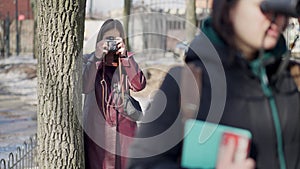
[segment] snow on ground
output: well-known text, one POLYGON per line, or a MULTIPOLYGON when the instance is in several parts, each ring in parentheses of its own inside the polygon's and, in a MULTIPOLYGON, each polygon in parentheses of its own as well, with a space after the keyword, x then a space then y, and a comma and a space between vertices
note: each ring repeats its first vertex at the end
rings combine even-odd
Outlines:
POLYGON ((36 83, 36 67, 37 61, 33 58, 31 54, 27 56, 13 56, 4 59, 0 59, 0 159, 7 159, 10 152, 14 152, 18 146, 22 146, 25 141, 28 141, 29 138, 36 133, 36 106, 37 102, 36 83))
POLYGON ((0 80, 1 88, 4 88, 4 91, 0 91, 1 92, 7 92, 12 94, 13 95, 17 95, 19 96, 21 100, 25 101, 28 103, 32 104, 36 104, 36 97, 37 99, 36 90, 36 82, 37 84, 36 77, 36 68, 37 60, 32 58, 34 57, 30 56, 12 56, 8 58, 0 60, 0 80))

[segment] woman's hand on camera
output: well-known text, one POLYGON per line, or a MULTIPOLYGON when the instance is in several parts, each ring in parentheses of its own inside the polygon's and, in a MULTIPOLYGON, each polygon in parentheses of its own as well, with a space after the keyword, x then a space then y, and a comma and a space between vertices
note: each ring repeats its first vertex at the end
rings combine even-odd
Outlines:
POLYGON ((105 40, 100 40, 102 41, 99 41, 96 45, 95 55, 97 59, 101 59, 102 57, 108 53, 107 46, 107 44, 105 40))
POLYGON ((116 54, 120 55, 120 57, 126 57, 127 55, 126 45, 125 44, 122 38, 120 37, 116 37, 116 41, 118 49, 118 51, 116 51, 116 54))

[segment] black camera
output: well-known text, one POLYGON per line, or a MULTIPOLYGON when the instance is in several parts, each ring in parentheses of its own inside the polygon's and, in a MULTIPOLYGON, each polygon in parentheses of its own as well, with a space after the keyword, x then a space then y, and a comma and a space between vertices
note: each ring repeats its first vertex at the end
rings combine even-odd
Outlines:
POLYGON ((118 51, 119 48, 118 47, 117 40, 116 42, 115 37, 111 36, 110 36, 106 38, 106 42, 108 47, 107 51, 108 49, 108 52, 114 52, 118 51))

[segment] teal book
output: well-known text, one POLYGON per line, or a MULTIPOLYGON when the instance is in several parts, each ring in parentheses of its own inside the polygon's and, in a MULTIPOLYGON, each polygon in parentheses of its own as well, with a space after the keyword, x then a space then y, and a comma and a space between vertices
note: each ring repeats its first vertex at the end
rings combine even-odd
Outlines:
POLYGON ((186 168, 201 169, 215 168, 217 160, 219 149, 224 133, 230 133, 235 135, 239 137, 248 138, 246 139, 251 140, 251 134, 248 130, 217 124, 210 123, 208 122, 191 119, 186 121, 185 126, 184 133, 185 135, 183 143, 182 156, 181 163, 182 167, 186 168))

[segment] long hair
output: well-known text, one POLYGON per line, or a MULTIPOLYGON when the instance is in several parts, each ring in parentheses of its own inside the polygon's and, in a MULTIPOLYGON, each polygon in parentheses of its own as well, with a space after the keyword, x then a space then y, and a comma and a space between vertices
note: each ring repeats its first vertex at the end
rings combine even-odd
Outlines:
POLYGON ((232 37, 234 37, 236 35, 234 30, 233 25, 230 19, 230 10, 236 5, 239 0, 215 0, 213 1, 212 18, 213 26, 216 31, 227 44, 234 49, 237 50, 236 48, 237 48, 235 43, 232 39, 232 37))
POLYGON ((98 34, 96 43, 102 40, 105 33, 109 31, 109 30, 116 29, 117 29, 120 34, 120 36, 123 40, 125 39, 125 35, 124 31, 123 26, 119 20, 113 19, 107 19, 103 24, 100 29, 98 34))

